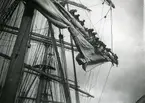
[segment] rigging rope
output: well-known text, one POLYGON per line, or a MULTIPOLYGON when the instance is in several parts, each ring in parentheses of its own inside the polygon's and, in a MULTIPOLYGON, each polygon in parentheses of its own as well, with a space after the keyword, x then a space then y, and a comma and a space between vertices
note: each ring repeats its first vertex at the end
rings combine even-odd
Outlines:
MULTIPOLYGON (((89 86, 91 87, 89 88, 88 86, 89 90, 88 92, 90 93, 91 89, 95 87, 95 86, 97 83, 97 82, 101 68, 102 65, 100 65, 100 68, 99 66, 96 76, 97 74, 97 78, 95 78, 95 80, 96 84, 93 85, 94 81, 93 83, 94 73, 93 71, 93 74, 92 79, 90 80, 93 80, 89 83, 87 84, 93 84, 89 86)), ((86 103, 90 102, 92 98, 89 98, 86 102, 86 103)))
MULTIPOLYGON (((86 11, 87 10, 84 10, 91 24, 95 30, 96 31, 97 31, 93 23, 92 22, 91 18, 89 16, 86 11)), ((81 1, 81 0, 78 1, 83 5, 81 1)), ((99 38, 99 33, 98 36, 99 38)))
MULTIPOLYGON (((15 26, 17 22, 17 18, 19 15, 18 16, 20 5, 18 3, 16 10, 17 8, 16 12, 16 16, 13 24, 12 23, 13 27, 15 26)), ((9 44, 8 49, 6 54, 10 53, 10 51, 12 44, 10 41, 9 44)), ((14 40, 15 36, 14 38, 14 35, 10 35, 10 40, 14 40)))
POLYGON ((111 22, 111 46, 113 52, 113 20, 112 13, 112 9, 110 5, 110 10, 111 10, 110 14, 111 22))
POLYGON ((103 42, 103 35, 105 26, 106 20, 106 18, 105 18, 102 29, 102 32, 100 33, 101 35, 101 39, 103 42))
POLYGON ((108 14, 111 9, 109 9, 104 17, 100 16, 103 17, 95 24, 94 25, 98 24, 102 19, 106 18, 108 14))
POLYGON ((99 98, 98 103, 100 103, 102 99, 103 93, 107 84, 108 79, 110 75, 110 73, 112 69, 113 65, 112 64, 109 70, 108 74, 106 78, 105 83, 102 90, 101 94, 99 98))
POLYGON ((98 65, 95 65, 95 66, 90 69, 91 70, 89 70, 85 72, 89 72, 96 68, 98 65))
MULTIPOLYGON (((5 11, 4 9, 5 12, 0 12, 1 17, 1 21, 5 23, 9 25, 16 26, 16 22, 19 20, 15 18, 18 17, 19 7, 18 2, 12 2, 12 0, 9 0, 9 4, 6 0, 4 5, 4 0, 2 4, 2 0, 1 1, 1 7, 0 7, 1 9, 0 10, 3 11, 2 9, 4 8, 8 10, 5 11), (8 22, 4 22, 7 19, 8 22), (11 6, 10 4, 11 2, 11 6), (4 6, 5 4, 5 8, 4 6)), ((2 52, 7 55, 11 55, 12 49, 14 45, 14 41, 16 37, 15 35, 11 34, 6 32, 0 31, 1 36, 0 39, 0 52, 2 52)), ((3 88, 3 84, 4 84, 7 71, 8 70, 9 60, 3 59, 4 58, 0 59, 1 64, 0 65, 0 79, 1 77, 0 82, 0 83, 3 88)))
POLYGON ((99 5, 100 5, 100 3, 96 4, 93 5, 87 7, 91 8, 99 5))
MULTIPOLYGON (((38 77, 34 75, 27 73, 26 73, 23 78, 23 81, 22 81, 20 90, 19 95, 21 96, 20 92, 21 93, 25 92, 23 93, 24 97, 27 97, 29 94, 30 97, 34 95, 34 93, 36 90, 34 89, 38 89, 33 87, 35 86, 37 81, 38 81, 38 77), (30 95, 30 90, 32 90, 32 86, 34 90, 33 89, 33 93, 32 91, 30 95)), ((44 49, 42 47, 41 43, 38 43, 36 48, 35 49, 35 53, 32 53, 35 55, 30 55, 33 57, 29 59, 31 60, 28 60, 28 62, 31 66, 32 63, 32 65, 36 65, 37 63, 42 61, 42 58, 41 57, 43 57, 44 49), (40 54, 42 54, 42 55, 40 58, 40 54), (37 60, 40 59, 40 61, 37 60)), ((32 73, 36 73, 34 72, 33 71, 28 69, 28 71, 31 71, 32 73)), ((30 53, 32 49, 34 52, 34 50, 32 47, 29 53, 30 53)), ((40 30, 39 32, 41 32, 40 30)), ((30 101, 29 99, 28 101, 30 101)))
POLYGON ((97 75, 96 79, 95 80, 96 84, 92 85, 90 89, 94 88, 96 86, 98 79, 99 75, 102 65, 99 66, 101 67, 99 67, 96 75, 97 75))
MULTIPOLYGON (((104 3, 102 3, 103 6, 101 12, 101 17, 102 19, 104 8, 104 3)), ((100 24, 100 26, 98 32, 99 33, 100 33, 100 29, 102 25, 102 21, 100 24)), ((104 17, 103 16, 103 18, 104 18, 104 17)))

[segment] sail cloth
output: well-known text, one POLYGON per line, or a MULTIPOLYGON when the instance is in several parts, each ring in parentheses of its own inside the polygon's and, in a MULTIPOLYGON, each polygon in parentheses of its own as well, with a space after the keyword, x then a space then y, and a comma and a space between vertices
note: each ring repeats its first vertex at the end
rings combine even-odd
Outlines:
POLYGON ((81 56, 77 56, 77 61, 84 61, 80 64, 83 65, 83 66, 87 64, 102 63, 109 61, 108 58, 105 57, 99 54, 97 54, 95 53, 95 49, 84 37, 88 36, 88 34, 82 26, 76 20, 69 12, 65 10, 65 8, 60 5, 60 4, 55 1, 52 2, 51 0, 33 0, 35 6, 37 10, 43 14, 46 18, 56 26, 60 28, 68 28, 69 31, 71 35, 72 36, 75 43, 80 54, 79 55, 81 56))
POLYGON ((67 28, 70 24, 70 23, 59 11, 55 6, 50 0, 32 0, 34 5, 36 9, 40 12, 50 21, 56 26, 60 28, 67 28))
POLYGON ((84 56, 79 53, 76 57, 76 59, 79 65, 82 65, 82 67, 86 72, 86 68, 87 66, 97 64, 98 65, 102 64, 106 62, 108 62, 108 60, 104 57, 98 54, 96 54, 92 55, 93 58, 89 61, 87 62, 85 61, 84 56))
MULTIPOLYGON (((53 3, 54 2, 52 2, 49 0, 33 0, 35 6, 38 11, 39 11, 54 24, 54 22, 49 19, 51 18, 53 19, 54 17, 56 22, 60 22, 68 26, 69 31, 70 31, 73 38, 77 46, 79 51, 88 59, 90 58, 90 54, 95 54, 94 51, 94 49, 92 45, 82 36, 83 34, 77 30, 75 28, 69 21, 73 20, 72 19, 72 17, 66 10, 67 14, 68 14, 71 16, 71 18, 67 18, 66 20, 66 16, 64 17, 63 15, 53 3)), ((59 27, 59 25, 56 26, 59 27)))
POLYGON ((78 29, 80 32, 81 30, 82 35, 85 37, 89 36, 88 32, 86 32, 83 26, 70 14, 63 6, 58 3, 54 1, 54 3, 56 6, 65 17, 72 23, 74 27, 78 29))
POLYGON ((58 8, 63 15, 73 24, 73 27, 70 27, 68 28, 70 33, 73 35, 75 35, 78 37, 73 37, 74 40, 77 47, 77 48, 81 49, 79 51, 81 52, 77 55, 76 59, 78 63, 78 64, 82 65, 83 69, 86 70, 86 66, 89 65, 97 64, 101 64, 105 62, 111 61, 107 56, 103 56, 99 53, 96 54, 96 48, 94 48, 94 46, 84 38, 88 38, 89 36, 88 32, 86 32, 83 26, 72 16, 69 12, 65 10, 65 8, 58 3, 56 2, 53 3, 58 7, 58 8), (74 27, 76 28, 73 28, 74 27))

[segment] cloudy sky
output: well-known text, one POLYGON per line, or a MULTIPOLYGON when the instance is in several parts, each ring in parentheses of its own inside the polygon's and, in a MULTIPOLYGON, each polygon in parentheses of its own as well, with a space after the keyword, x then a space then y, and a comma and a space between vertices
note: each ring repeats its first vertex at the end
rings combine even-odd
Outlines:
MULTIPOLYGON (((81 98, 83 102, 84 103, 133 103, 144 94, 145 94, 145 79, 144 75, 145 73, 144 64, 144 60, 143 37, 143 0, 112 0, 116 6, 116 7, 113 11, 113 51, 118 55, 119 59, 119 65, 118 67, 114 67, 112 68, 108 79, 105 88, 104 86, 107 75, 109 70, 111 66, 110 64, 105 64, 94 69, 90 72, 85 73, 83 70, 79 69, 78 72, 78 79, 79 83, 83 89, 89 92, 95 96, 95 98, 93 99, 84 99, 82 95, 81 98), (104 87, 104 91, 102 92, 102 91, 104 87), (79 74, 82 73, 81 75, 79 74)), ((101 39, 106 43, 108 47, 111 47, 111 34, 110 17, 109 13, 105 22, 104 18, 101 22, 97 23, 100 19, 101 15, 105 15, 108 10, 109 9, 107 5, 102 6, 101 4, 101 0, 81 0, 82 3, 86 5, 92 9, 92 12, 88 13, 87 12, 88 16, 83 16, 86 14, 83 10, 78 11, 83 15, 79 18, 85 18, 86 22, 90 22, 88 18, 89 17, 91 20, 95 28, 100 34, 101 39), (102 7, 103 9, 103 14, 102 11, 102 7)), ((89 27, 94 27, 89 23, 89 25, 85 25, 89 27)), ((75 0, 73 1, 80 2, 79 0, 75 0)))

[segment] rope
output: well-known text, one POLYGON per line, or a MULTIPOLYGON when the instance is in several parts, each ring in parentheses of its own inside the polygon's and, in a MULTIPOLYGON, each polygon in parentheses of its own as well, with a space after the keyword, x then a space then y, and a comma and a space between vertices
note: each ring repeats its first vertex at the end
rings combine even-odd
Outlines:
MULTIPOLYGON (((110 8, 105 15, 105 16, 100 20, 105 19, 103 24, 102 31, 100 34, 100 30, 102 22, 101 22, 99 30, 100 35, 102 33, 103 34, 104 33, 104 29, 106 21, 106 19, 110 10, 110 8)), ((103 36, 99 36, 101 37, 101 40, 103 40, 103 36)), ((98 22, 97 21, 97 23, 98 23, 98 22)), ((95 23, 95 25, 96 25, 96 24, 95 23)))
MULTIPOLYGON (((102 3, 103 6, 101 12, 101 18, 103 15, 104 7, 104 3, 102 3)), ((102 22, 100 24, 100 28, 99 28, 98 33, 100 33, 100 29, 101 28, 102 22)), ((103 16, 103 18, 104 18, 104 17, 103 16)))
MULTIPOLYGON (((87 79, 85 83, 84 84, 84 88, 86 92, 88 87, 89 87, 89 83, 92 71, 90 71, 88 75, 88 78, 87 79)), ((88 73, 86 73, 85 76, 87 76, 86 74, 88 73)))
MULTIPOLYGON (((36 81, 35 83, 36 79, 38 82, 37 76, 34 76, 28 73, 24 76, 24 79, 21 85, 22 86, 20 92, 25 92, 25 94, 23 95, 27 96, 30 92, 30 90, 33 89, 31 88, 35 86, 33 85, 36 85, 36 81)), ((33 55, 31 59, 30 57, 30 61, 32 61, 33 66, 34 65, 37 64, 37 63, 40 58, 40 63, 42 61, 44 50, 42 47, 41 43, 38 43, 36 48, 35 51, 34 55, 33 55), (39 56, 42 55, 41 57, 39 56), (32 59, 33 58, 35 59, 32 59)), ((31 97, 32 96, 34 95, 34 92, 31 92, 31 97)), ((36 89, 38 88, 32 88, 35 90, 33 91, 37 91, 34 89, 36 89)), ((30 62, 28 63, 32 64, 30 62)), ((39 32, 41 32, 40 30, 39 32)), ((31 71, 30 69, 29 71, 31 71)))
POLYGON ((20 1, 14 1, 10 7, 6 9, 8 10, 4 12, 6 13, 2 13, 4 14, 1 16, 2 21, 3 19, 2 23, 7 23, 7 22, 11 17, 18 5, 20 1))
POLYGON ((113 52, 113 21, 112 12, 112 8, 110 7, 111 12, 110 12, 111 24, 111 46, 113 52))
MULTIPOLYGON (((97 78, 95 79, 96 81, 95 80, 96 84, 94 85, 93 86, 94 81, 93 83, 94 73, 93 71, 93 73, 92 80, 91 78, 92 81, 88 84, 93 84, 91 85, 90 85, 89 92, 88 90, 89 94, 92 89, 93 87, 94 89, 94 87, 97 83, 97 82, 101 68, 102 65, 100 65, 100 68, 99 66, 96 76, 97 74, 97 78)), ((90 98, 88 102, 90 102, 92 98, 90 98)))
POLYGON ((91 70, 89 70, 85 72, 89 72, 96 68, 98 65, 95 65, 95 66, 90 69, 91 70))
MULTIPOLYGON (((18 7, 16 11, 16 16, 13 24, 13 28, 16 24, 17 20, 17 18, 19 15, 18 16, 20 5, 18 4, 17 3, 18 7)), ((11 52, 10 51, 12 44, 13 43, 9 42, 7 50, 6 54, 7 52, 7 54, 11 52)), ((10 40, 14 40, 14 35, 10 35, 10 40)))
POLYGON ((90 87, 88 89, 89 94, 92 88, 94 76, 94 72, 92 72, 91 80, 90 83, 90 87))
POLYGON ((100 4, 100 3, 96 4, 93 5, 87 7, 91 8, 97 6, 101 5, 100 4))
POLYGON ((98 101, 98 103, 100 103, 102 99, 103 93, 107 84, 108 79, 112 68, 114 66, 111 66, 109 70, 108 74, 106 78, 105 83, 102 90, 100 97, 98 101))
POLYGON ((103 42, 103 35, 105 26, 106 20, 106 18, 105 18, 102 29, 102 32, 100 33, 101 35, 101 39, 103 42))
POLYGON ((97 84, 98 79, 99 75, 99 74, 101 70, 102 65, 100 65, 100 68, 99 66, 96 76, 97 74, 96 80, 96 84, 93 85, 91 89, 95 87, 97 84))
MULTIPOLYGON (((84 10, 91 24, 95 30, 96 31, 97 31, 95 27, 92 22, 92 21, 86 11, 87 10, 84 10)), ((83 5, 81 1, 81 0, 78 1, 83 5)), ((99 35, 98 36, 99 38, 99 35)))
POLYGON ((99 22, 103 19, 106 18, 110 10, 110 8, 105 15, 104 17, 100 16, 102 17, 96 24, 93 25, 99 24, 97 23, 99 22))
MULTIPOLYGON (((2 22, 5 23, 7 22, 4 22, 5 20, 8 21, 7 24, 12 25, 16 25, 15 21, 16 22, 17 21, 16 17, 19 15, 17 14, 19 10, 17 9, 16 11, 16 8, 18 4, 19 3, 13 2, 13 3, 11 2, 13 1, 9 0, 9 2, 5 1, 4 0, 2 4, 2 0, 1 1, 1 5, 2 5, 0 8, 1 8, 0 12, 1 17, 0 17, 2 22), (16 14, 14 18, 12 20, 12 15, 14 12, 15 10, 16 14), (8 9, 6 10, 4 10, 4 12, 2 6, 5 6, 4 8, 8 9), (11 5, 8 4, 12 3, 11 5), (1 12, 2 9, 3 12, 1 12), (14 20, 14 24, 13 22, 14 20), (6 4, 3 4, 4 3, 6 4), (9 20, 6 20, 7 19, 9 20)), ((14 40, 15 36, 11 34, 9 34, 5 32, 0 31, 1 36, 0 39, 0 45, 1 43, 0 47, 0 51, 3 52, 8 55, 11 55, 13 44, 14 46, 14 40)), ((0 79, 1 77, 0 82, 0 83, 2 87, 5 80, 5 76, 7 73, 9 63, 8 65, 8 62, 10 61, 3 59, 4 60, 0 59, 1 63, 2 62, 0 66, 0 79)))

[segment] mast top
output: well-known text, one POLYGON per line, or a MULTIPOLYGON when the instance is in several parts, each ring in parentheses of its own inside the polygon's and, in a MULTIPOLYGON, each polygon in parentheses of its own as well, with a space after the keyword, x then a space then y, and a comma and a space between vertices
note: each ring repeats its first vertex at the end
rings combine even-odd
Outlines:
POLYGON ((115 7, 114 3, 110 0, 104 0, 103 4, 105 2, 111 7, 115 9, 115 7))

